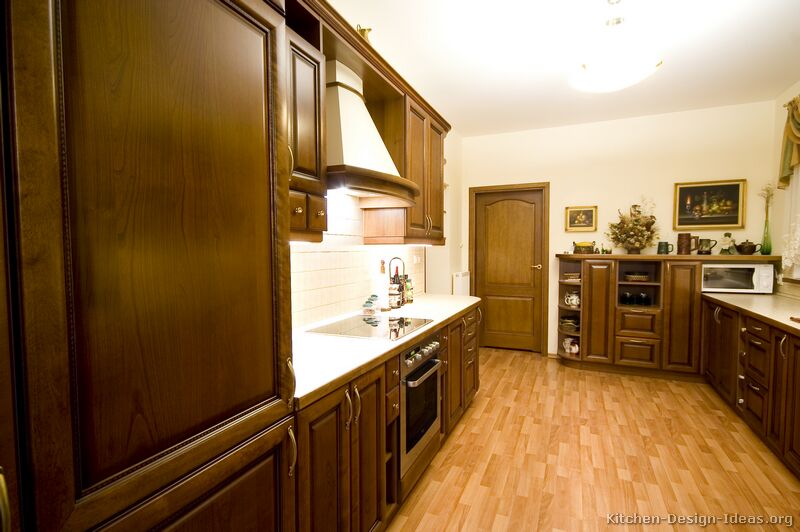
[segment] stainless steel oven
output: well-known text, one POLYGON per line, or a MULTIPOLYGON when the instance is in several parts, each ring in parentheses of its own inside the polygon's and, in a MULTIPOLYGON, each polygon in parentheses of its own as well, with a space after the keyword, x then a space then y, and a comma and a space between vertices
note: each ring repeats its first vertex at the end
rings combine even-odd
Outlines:
MULTIPOLYGON (((404 479, 411 468, 420 461, 432 458, 431 446, 438 449, 441 421, 441 387, 440 370, 442 363, 436 357, 439 350, 439 335, 435 334, 413 348, 405 352, 401 358, 401 388, 400 443, 401 451, 400 458, 401 480, 406 491, 410 490, 408 479, 404 479)), ((417 473, 409 484, 413 485, 421 472, 420 467, 414 467, 417 473)))

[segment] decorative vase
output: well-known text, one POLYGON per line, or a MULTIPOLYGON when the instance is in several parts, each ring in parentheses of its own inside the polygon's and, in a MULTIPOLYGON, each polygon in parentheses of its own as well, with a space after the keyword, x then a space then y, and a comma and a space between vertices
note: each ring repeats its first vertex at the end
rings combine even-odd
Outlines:
POLYGON ((633 247, 629 248, 627 248, 627 253, 630 254, 641 254, 641 248, 633 247))
POLYGON ((760 253, 763 255, 771 255, 772 251, 772 247, 770 231, 769 224, 769 206, 768 203, 765 207, 765 222, 760 253))

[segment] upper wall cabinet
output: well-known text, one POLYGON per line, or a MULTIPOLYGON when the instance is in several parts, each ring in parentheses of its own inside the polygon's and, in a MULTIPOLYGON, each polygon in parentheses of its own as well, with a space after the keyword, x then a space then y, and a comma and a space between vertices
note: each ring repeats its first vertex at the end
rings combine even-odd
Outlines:
POLYGON ((447 129, 438 122, 418 104, 410 98, 406 96, 405 131, 405 177, 418 186, 421 192, 414 206, 406 208, 364 209, 364 239, 366 244, 378 244, 415 243, 441 245, 445 244, 444 233, 444 139, 447 129))
POLYGON ((327 228, 327 211, 325 197, 327 189, 327 176, 325 158, 324 106, 325 59, 319 48, 320 23, 314 19, 309 20, 310 14, 291 1, 288 7, 289 24, 293 23, 309 40, 291 29, 287 29, 288 53, 288 79, 287 94, 288 116, 288 148, 291 167, 290 182, 290 211, 291 239, 318 242, 322 241, 322 234, 327 228), (308 41, 316 39, 316 44, 308 41))

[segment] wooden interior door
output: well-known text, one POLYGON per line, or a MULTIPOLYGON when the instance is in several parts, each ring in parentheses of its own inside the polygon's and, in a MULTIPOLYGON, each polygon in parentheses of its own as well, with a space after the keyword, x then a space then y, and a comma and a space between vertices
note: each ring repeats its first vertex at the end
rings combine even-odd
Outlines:
POLYGON ((239 0, 240 7, 221 0, 58 0, 13 0, 12 20, 16 179, 24 353, 30 452, 37 527, 43 530, 88 529, 142 501, 170 484, 202 485, 212 473, 242 465, 216 459, 291 413, 291 383, 286 362, 291 353, 288 298, 288 244, 277 235, 288 234, 285 199, 289 155, 275 146, 285 140, 283 99, 286 37, 283 18, 260 0, 239 0))
POLYGON ((480 334, 481 345, 494 347, 546 352, 546 334, 542 325, 547 286, 545 282, 548 264, 545 246, 546 196, 544 187, 524 189, 474 191, 474 225, 473 294, 481 298, 484 317, 480 334))

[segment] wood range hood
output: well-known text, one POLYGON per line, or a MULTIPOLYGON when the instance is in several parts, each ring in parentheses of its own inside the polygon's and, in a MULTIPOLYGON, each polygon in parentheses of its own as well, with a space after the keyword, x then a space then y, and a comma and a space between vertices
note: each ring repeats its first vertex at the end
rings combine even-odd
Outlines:
POLYGON ((367 108, 362 79, 352 70, 339 61, 331 60, 326 63, 326 92, 327 172, 329 189, 345 189, 347 193, 360 198, 360 206, 364 208, 397 207, 407 207, 416 205, 415 198, 421 194, 420 186, 401 176, 367 108))

